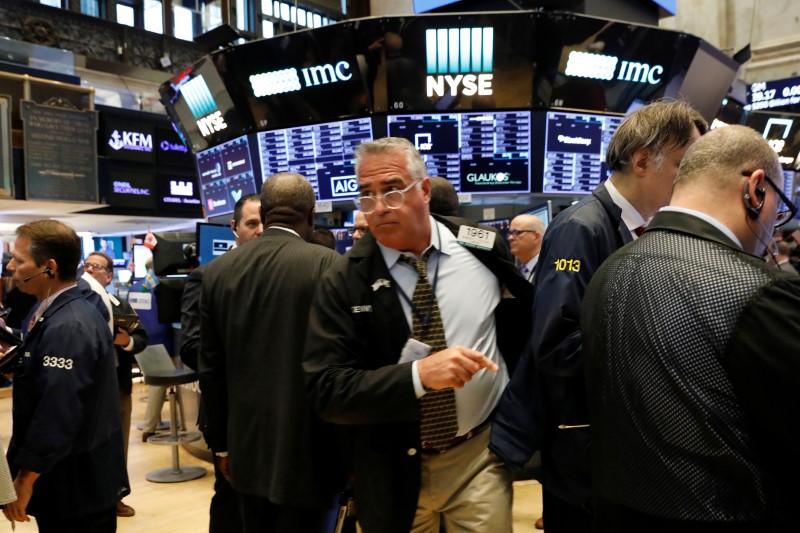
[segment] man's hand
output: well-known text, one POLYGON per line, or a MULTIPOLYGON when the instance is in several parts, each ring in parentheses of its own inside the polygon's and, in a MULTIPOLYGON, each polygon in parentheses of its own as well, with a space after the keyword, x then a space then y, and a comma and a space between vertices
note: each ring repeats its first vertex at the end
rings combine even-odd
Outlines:
POLYGON ((127 331, 121 327, 117 327, 118 332, 114 339, 114 344, 120 346, 124 347, 128 345, 130 341, 130 337, 127 331))
POLYGON ((29 502, 32 496, 34 483, 40 474, 25 470, 21 470, 14 481, 14 485, 17 496, 17 501, 5 505, 3 512, 6 518, 11 521, 29 522, 30 518, 27 514, 26 510, 29 502))
POLYGON ((424 387, 428 389, 439 390, 449 388, 462 388, 479 371, 484 368, 495 372, 500 367, 480 352, 461 346, 453 346, 419 360, 417 364, 420 379, 424 387))
POLYGON ((217 461, 217 465, 224 478, 225 478, 229 483, 231 479, 230 472, 229 457, 214 456, 216 461, 217 461))

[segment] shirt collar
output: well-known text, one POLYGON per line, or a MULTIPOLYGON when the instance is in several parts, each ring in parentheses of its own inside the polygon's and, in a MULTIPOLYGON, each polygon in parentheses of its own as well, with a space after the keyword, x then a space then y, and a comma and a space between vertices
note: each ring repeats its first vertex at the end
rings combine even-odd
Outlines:
POLYGON ((705 213, 695 210, 683 207, 673 206, 665 206, 659 210, 667 212, 667 211, 683 213, 689 215, 699 218, 712 225, 713 226, 725 235, 741 249, 743 249, 741 242, 729 228, 713 217, 705 213))
POLYGON ((641 226, 646 226, 646 221, 642 216, 633 206, 618 190, 610 180, 605 180, 605 186, 612 200, 622 211, 621 216, 623 222, 630 232, 641 226))
POLYGON ((301 236, 294 230, 293 229, 281 226, 269 226, 268 229, 277 229, 285 231, 293 234, 299 237, 301 236))
MULTIPOLYGON (((426 250, 432 247, 437 250, 446 255, 450 255, 452 246, 457 245, 455 236, 443 225, 436 221, 433 217, 429 217, 431 229, 431 235, 430 242, 426 250)), ((383 245, 375 239, 377 243, 388 269, 391 269, 396 263, 401 255, 405 255, 414 259, 417 259, 413 254, 401 252, 383 245)))
POLYGON ((56 298, 66 291, 76 286, 74 282, 73 284, 67 286, 52 294, 40 303, 34 315, 34 320, 35 320, 41 317, 54 301, 56 298))

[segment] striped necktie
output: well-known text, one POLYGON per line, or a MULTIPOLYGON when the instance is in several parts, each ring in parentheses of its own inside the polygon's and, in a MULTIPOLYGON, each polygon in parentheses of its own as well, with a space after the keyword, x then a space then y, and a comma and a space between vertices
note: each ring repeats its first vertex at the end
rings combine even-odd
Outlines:
MULTIPOLYGON (((418 278, 412 298, 413 334, 414 338, 430 346, 430 353, 435 353, 447 348, 442 320, 432 286, 427 276, 427 261, 434 248, 430 248, 423 256, 421 260, 415 260, 401 255, 401 259, 415 268, 418 278)), ((428 392, 420 398, 421 416, 420 429, 422 442, 429 447, 444 450, 456 435, 458 427, 454 389, 450 389, 428 392)))

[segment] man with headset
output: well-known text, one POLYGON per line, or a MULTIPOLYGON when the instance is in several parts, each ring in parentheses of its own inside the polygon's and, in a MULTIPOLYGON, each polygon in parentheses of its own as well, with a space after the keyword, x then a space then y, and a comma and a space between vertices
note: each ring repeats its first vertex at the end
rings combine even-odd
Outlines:
POLYGON ((797 451, 800 378, 800 278, 765 263, 761 258, 775 228, 791 220, 797 209, 782 192, 783 173, 775 152, 756 131, 739 125, 714 130, 689 149, 681 165, 670 205, 658 211, 642 238, 611 256, 596 273, 588 287, 583 305, 582 328, 593 442, 592 469, 595 492, 595 531, 626 532, 796 531, 795 505, 799 497, 797 451))
POLYGON ((98 311, 83 298, 76 284, 77 270, 81 255, 81 241, 72 229, 55 220, 42 220, 19 226, 9 270, 23 291, 36 296, 38 302, 20 350, 21 356, 14 369, 13 430, 8 456, 18 500, 4 507, 5 517, 13 521, 29 521, 28 513, 34 515, 41 532, 116 531, 116 503, 129 492, 124 455, 111 331, 98 311))

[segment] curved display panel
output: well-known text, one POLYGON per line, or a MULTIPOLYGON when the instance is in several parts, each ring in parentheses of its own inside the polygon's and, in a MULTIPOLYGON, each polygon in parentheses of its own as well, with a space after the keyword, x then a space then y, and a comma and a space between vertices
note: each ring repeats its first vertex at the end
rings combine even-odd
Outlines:
POLYGON ((249 143, 247 136, 243 136, 215 147, 196 154, 199 179, 204 208, 208 217, 223 215, 233 212, 236 203, 242 196, 256 193, 257 189, 254 171, 251 159, 249 143))

